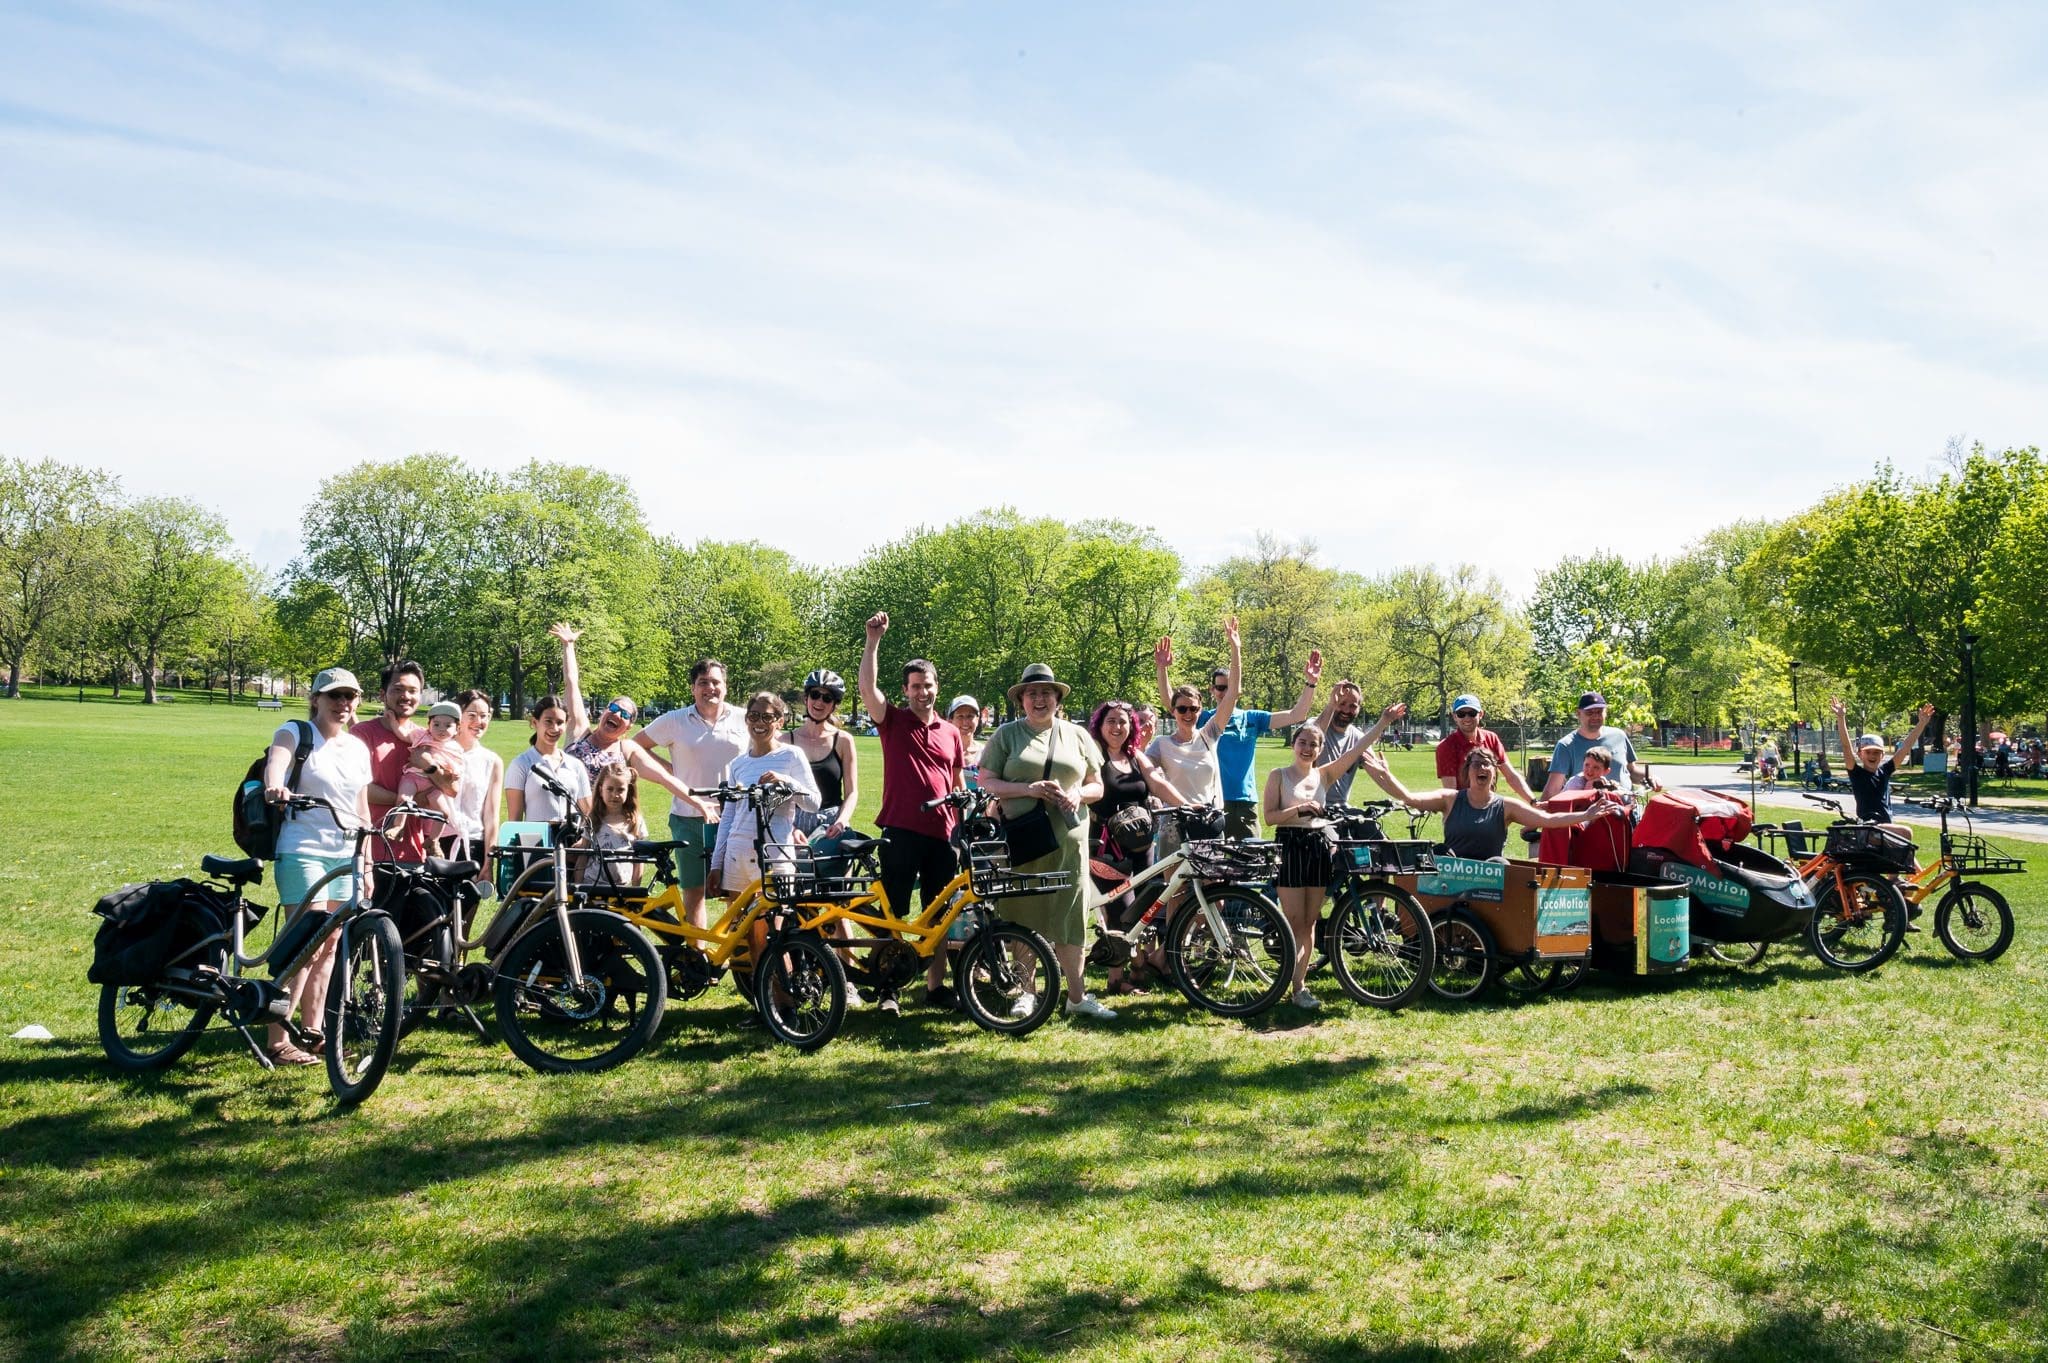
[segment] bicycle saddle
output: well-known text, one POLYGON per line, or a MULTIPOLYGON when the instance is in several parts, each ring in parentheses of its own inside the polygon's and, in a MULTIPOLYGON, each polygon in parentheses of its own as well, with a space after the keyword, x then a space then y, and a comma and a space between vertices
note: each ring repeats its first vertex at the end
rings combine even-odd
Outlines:
POLYGON ((840 837, 835 850, 839 853, 850 856, 856 856, 880 845, 878 839, 849 831, 840 837))
POLYGON ((428 876, 439 879, 467 880, 476 877, 481 869, 477 862, 464 860, 460 861, 429 857, 423 862, 423 869, 428 876))
POLYGON ((262 863, 254 858, 230 858, 207 854, 202 856, 201 869, 204 874, 227 881, 238 886, 260 882, 263 872, 262 863))

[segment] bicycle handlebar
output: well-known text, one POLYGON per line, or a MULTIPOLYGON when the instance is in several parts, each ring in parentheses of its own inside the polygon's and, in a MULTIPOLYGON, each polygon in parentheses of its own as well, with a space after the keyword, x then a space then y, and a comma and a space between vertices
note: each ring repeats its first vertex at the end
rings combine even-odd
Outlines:
POLYGON ((1809 792, 1801 792, 1801 797, 1812 803, 1829 808, 1838 816, 1847 818, 1847 814, 1841 802, 1830 798, 1809 792))

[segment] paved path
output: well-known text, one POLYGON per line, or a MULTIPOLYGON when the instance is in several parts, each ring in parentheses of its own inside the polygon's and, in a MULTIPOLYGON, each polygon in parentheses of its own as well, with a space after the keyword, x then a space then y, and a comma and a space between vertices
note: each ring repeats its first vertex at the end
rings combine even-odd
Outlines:
MULTIPOLYGON (((1701 787, 1718 789, 1750 799, 1751 787, 1748 775, 1738 775, 1734 764, 1670 763, 1651 767, 1658 783, 1673 787, 1701 787)), ((1976 830, 1988 836, 2048 843, 2048 812, 1995 809, 1986 806, 1972 812, 1976 830)), ((1755 794, 1767 803, 1794 808, 1806 805, 1823 821, 1832 817, 1824 808, 1802 801, 1797 783, 1785 783, 1766 795, 1759 787, 1755 794)), ((1894 797, 1894 816, 1902 823, 1938 828, 1939 820, 1933 813, 1904 804, 1894 797)), ((1853 803, 1846 791, 1830 794, 1853 811, 1853 803)), ((1951 816, 1951 830, 1960 831, 1964 825, 1958 816, 1951 816)))

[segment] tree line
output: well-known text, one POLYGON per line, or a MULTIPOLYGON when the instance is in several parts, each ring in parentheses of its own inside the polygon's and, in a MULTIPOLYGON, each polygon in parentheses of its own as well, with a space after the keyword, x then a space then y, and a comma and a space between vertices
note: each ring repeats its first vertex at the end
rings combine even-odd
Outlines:
POLYGON ((2048 702, 2048 486, 2038 451, 1970 448, 1917 479, 1886 467, 1784 519, 1735 522, 1665 557, 1635 563, 1611 554, 1561 557, 1521 603, 1471 565, 1413 565, 1370 576, 1324 563, 1314 543, 1259 534, 1249 552, 1203 567, 1190 565, 1152 529, 1113 519, 1068 522, 996 508, 876 544, 847 567, 816 566, 760 542, 676 539, 653 532, 632 486, 590 466, 540 461, 500 474, 436 453, 358 466, 327 479, 301 516, 299 557, 267 575, 236 550, 219 516, 189 499, 124 497, 117 481, 96 470, 0 457, 0 638, 11 696, 27 676, 139 686, 148 701, 166 676, 243 683, 260 675, 298 683, 336 660, 368 673, 399 657, 417 658, 442 687, 484 686, 519 708, 560 681, 550 622, 579 622, 586 686, 659 703, 687 697, 687 667, 701 655, 724 659, 734 686, 792 692, 815 665, 852 674, 866 615, 889 610, 886 671, 917 655, 934 661, 947 688, 996 702, 1028 661, 1050 662, 1081 700, 1148 694, 1154 641, 1173 632, 1192 675, 1224 655, 1220 621, 1234 613, 1244 625, 1250 703, 1284 708, 1311 648, 1372 696, 1441 717, 1456 694, 1476 690, 1506 730, 1566 722, 1581 690, 1602 690, 1620 722, 1781 729, 1821 709, 1827 693, 1848 693, 1870 726, 1928 697, 1953 710, 1971 667, 1985 716, 2032 715, 2048 702))

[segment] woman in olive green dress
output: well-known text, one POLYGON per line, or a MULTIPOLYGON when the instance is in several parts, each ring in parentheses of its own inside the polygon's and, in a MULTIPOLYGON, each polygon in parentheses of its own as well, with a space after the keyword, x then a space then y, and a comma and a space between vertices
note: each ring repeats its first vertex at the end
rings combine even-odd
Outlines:
POLYGON ((1011 707, 1023 716, 998 728, 982 750, 978 781, 983 790, 1000 797, 1004 818, 1016 818, 1042 803, 1050 816, 1058 845, 1052 854, 1012 868, 1020 872, 1067 872, 1069 888, 1040 895, 1005 899, 1000 906, 1001 916, 1042 933, 1052 944, 1066 984, 1068 1014, 1111 1020, 1116 1013, 1086 994, 1084 984, 1084 945, 1086 940, 1087 852, 1087 821, 1081 809, 1101 795, 1100 752, 1087 730, 1060 717, 1059 707, 1070 688, 1056 680, 1051 667, 1036 663, 1027 667, 1019 683, 1008 690, 1011 707))

